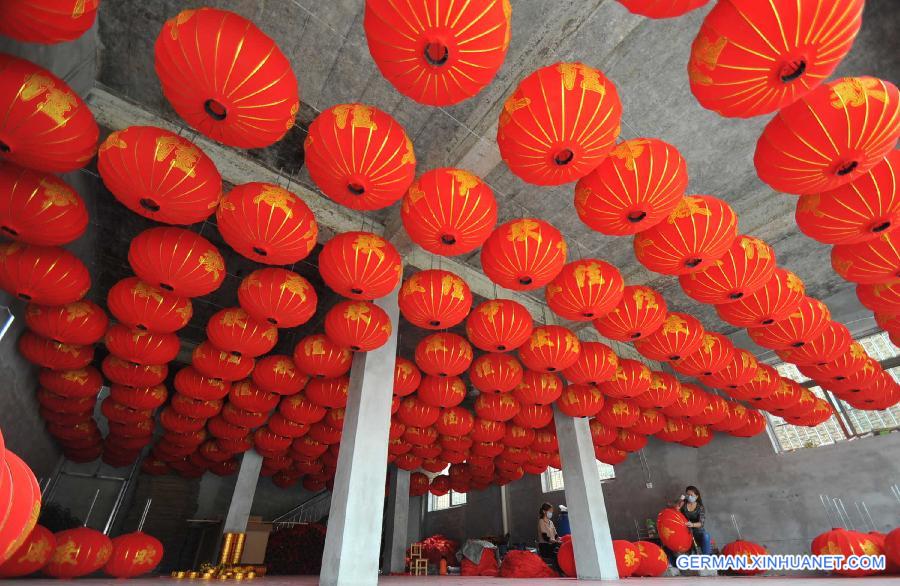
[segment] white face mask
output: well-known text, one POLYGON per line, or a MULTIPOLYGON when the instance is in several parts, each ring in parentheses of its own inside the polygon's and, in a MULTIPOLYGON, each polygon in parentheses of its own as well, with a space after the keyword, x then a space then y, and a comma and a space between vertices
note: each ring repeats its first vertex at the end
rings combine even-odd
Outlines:
POLYGON ((698 497, 695 495, 688 495, 687 498, 688 502, 692 503, 696 502, 698 497))
POLYGON ((552 511, 548 511, 546 514, 546 516, 548 519, 552 518, 553 515, 552 511))

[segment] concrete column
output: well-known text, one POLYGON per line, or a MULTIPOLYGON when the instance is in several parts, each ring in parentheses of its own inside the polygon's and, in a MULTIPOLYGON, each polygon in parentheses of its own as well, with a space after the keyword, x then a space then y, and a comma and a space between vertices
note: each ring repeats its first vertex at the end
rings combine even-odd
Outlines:
POLYGON ((384 530, 385 542, 382 554, 382 570, 383 574, 394 573, 402 573, 405 569, 405 551, 407 546, 410 502, 409 490, 410 484, 410 472, 393 466, 389 470, 387 504, 385 511, 385 526, 384 530))
POLYGON ((554 405, 554 416, 558 438, 565 492, 571 528, 578 580, 618 580, 618 575, 602 488, 592 443, 588 419, 570 417, 562 413, 554 405))
POLYGON ((319 584, 323 586, 373 586, 377 585, 386 474, 393 378, 397 346, 397 331, 399 326, 398 287, 389 295, 375 302, 387 312, 394 327, 388 342, 376 351, 354 354, 340 451, 332 496, 329 520, 319 584))
POLYGON ((253 450, 249 450, 243 454, 235 486, 224 525, 223 533, 245 533, 262 464, 262 456, 253 450))

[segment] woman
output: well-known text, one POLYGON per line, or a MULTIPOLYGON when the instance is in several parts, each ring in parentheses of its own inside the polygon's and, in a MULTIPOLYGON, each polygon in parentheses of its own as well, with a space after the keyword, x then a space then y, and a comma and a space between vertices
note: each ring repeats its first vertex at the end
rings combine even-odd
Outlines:
POLYGON ((538 544, 558 544, 561 542, 559 538, 555 527, 552 521, 553 507, 550 503, 544 502, 541 506, 539 511, 538 530, 538 544))
POLYGON ((705 530, 705 509, 699 489, 694 486, 687 486, 684 491, 675 507, 688 519, 687 527, 691 529, 694 540, 700 548, 702 554, 709 555, 711 552, 711 541, 709 533, 705 530))

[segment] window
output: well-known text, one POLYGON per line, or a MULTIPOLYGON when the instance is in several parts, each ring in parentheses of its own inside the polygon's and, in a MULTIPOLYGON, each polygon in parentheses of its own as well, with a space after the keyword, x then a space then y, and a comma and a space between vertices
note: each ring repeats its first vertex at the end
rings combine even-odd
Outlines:
POLYGON ((459 493, 451 490, 449 493, 441 496, 437 496, 429 493, 428 512, 444 510, 466 504, 466 493, 459 493))
MULTIPOLYGON (((543 493, 564 490, 564 485, 563 474, 561 470, 551 467, 549 467, 541 476, 543 493)), ((614 467, 603 462, 597 461, 597 466, 601 481, 607 481, 615 478, 615 474, 614 467)))

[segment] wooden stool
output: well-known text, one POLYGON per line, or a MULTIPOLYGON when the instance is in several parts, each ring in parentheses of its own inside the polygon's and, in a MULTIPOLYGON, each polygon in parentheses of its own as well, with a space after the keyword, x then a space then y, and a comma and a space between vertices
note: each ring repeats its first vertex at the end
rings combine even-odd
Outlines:
POLYGON ((422 543, 414 543, 410 545, 410 557, 413 559, 422 557, 422 543))
POLYGON ((420 557, 421 558, 415 558, 411 560, 411 575, 417 576, 422 575, 428 575, 428 560, 420 557))

